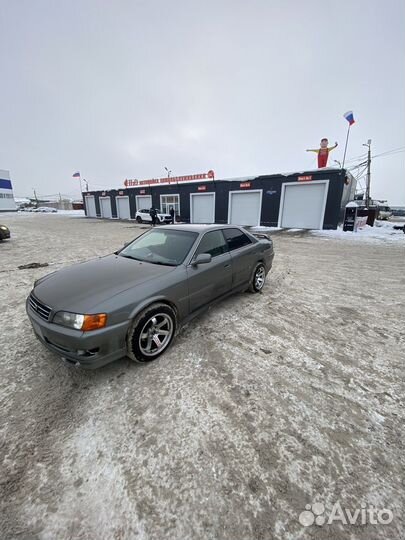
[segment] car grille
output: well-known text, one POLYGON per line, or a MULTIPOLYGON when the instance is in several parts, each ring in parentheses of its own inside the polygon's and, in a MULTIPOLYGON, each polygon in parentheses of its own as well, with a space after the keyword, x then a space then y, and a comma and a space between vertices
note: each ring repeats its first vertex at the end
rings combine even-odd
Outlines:
POLYGON ((48 322, 50 316, 51 310, 52 309, 43 304, 36 299, 33 295, 34 294, 30 294, 29 299, 29 303, 32 310, 36 313, 43 319, 48 322))

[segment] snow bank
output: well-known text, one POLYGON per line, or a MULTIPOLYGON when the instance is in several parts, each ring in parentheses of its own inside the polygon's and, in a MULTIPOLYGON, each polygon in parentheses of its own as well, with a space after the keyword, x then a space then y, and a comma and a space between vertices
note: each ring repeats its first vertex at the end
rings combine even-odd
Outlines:
POLYGON ((337 230, 323 230, 311 231, 312 235, 333 239, 366 242, 386 242, 390 243, 395 242, 403 242, 405 246, 405 235, 402 230, 394 230, 394 225, 402 225, 402 222, 393 223, 395 222, 376 221, 374 227, 366 226, 356 232, 345 231, 344 232, 341 225, 337 230))

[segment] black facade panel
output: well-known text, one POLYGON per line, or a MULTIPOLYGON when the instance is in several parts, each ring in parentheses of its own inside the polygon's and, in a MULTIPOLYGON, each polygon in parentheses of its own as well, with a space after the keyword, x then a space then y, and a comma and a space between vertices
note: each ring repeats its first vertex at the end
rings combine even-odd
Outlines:
POLYGON ((252 181, 252 189, 259 185, 263 192, 263 196, 261 224, 267 226, 278 226, 278 219, 280 210, 280 206, 282 185, 293 182, 298 182, 299 177, 308 176, 312 176, 312 181, 321 180, 329 180, 329 184, 325 210, 323 229, 336 228, 339 222, 340 204, 343 191, 345 172, 337 169, 335 170, 303 172, 293 174, 286 176, 280 175, 262 176, 252 181))
POLYGON ((110 195, 111 203, 112 218, 117 218, 118 216, 117 209, 116 198, 115 198, 118 194, 117 190, 113 190, 110 192, 106 193, 106 195, 110 195))
MULTIPOLYGON (((202 193, 215 192, 215 182, 211 181, 206 181, 208 182, 184 184, 157 185, 150 188, 150 193, 144 193, 152 195, 152 204, 157 208, 161 208, 161 195, 179 195, 180 205, 180 213, 179 220, 189 223, 190 219, 190 193, 202 193), (198 186, 206 186, 206 191, 199 191, 198 186)), ((135 191, 139 192, 140 190, 136 189, 135 191)))
POLYGON ((96 213, 97 217, 101 217, 101 213, 99 197, 100 197, 101 192, 95 192, 95 201, 96 213))
MULTIPOLYGON (((261 225, 277 227, 279 218, 282 185, 293 182, 298 182, 299 177, 310 176, 312 181, 321 180, 329 180, 329 185, 325 210, 323 229, 336 229, 341 216, 340 210, 345 178, 346 174, 344 170, 336 169, 321 170, 302 172, 285 175, 271 175, 261 176, 251 179, 244 179, 228 181, 210 181, 191 183, 183 183, 167 185, 159 185, 105 191, 105 195, 111 195, 112 216, 117 218, 117 209, 115 197, 121 193, 129 196, 130 212, 131 218, 135 219, 137 195, 151 195, 153 207, 161 208, 160 196, 178 194, 180 198, 180 220, 184 222, 190 222, 190 194, 215 192, 215 221, 225 225, 228 221, 229 192, 234 191, 244 192, 254 190, 262 190, 261 225), (251 184, 247 188, 246 184, 251 184)), ((98 191, 93 193, 95 197, 97 215, 100 216, 100 207, 99 198, 104 192, 98 191)))

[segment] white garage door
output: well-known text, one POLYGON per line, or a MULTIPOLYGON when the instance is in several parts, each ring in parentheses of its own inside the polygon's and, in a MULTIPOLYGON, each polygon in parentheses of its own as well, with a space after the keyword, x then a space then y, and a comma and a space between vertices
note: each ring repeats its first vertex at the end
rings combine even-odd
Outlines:
POLYGON ((145 196, 136 196, 136 210, 140 210, 145 209, 149 210, 151 208, 152 204, 152 197, 149 195, 145 196))
POLYGON ((279 226, 285 228, 321 229, 323 225, 324 214, 328 187, 328 182, 308 182, 306 183, 299 183, 283 184, 280 208, 279 226))
POLYGON ((95 202, 95 197, 93 196, 86 196, 85 199, 86 205, 86 209, 87 217, 95 217, 97 216, 95 202))
POLYGON ((117 217, 121 219, 130 219, 130 214, 129 197, 127 196, 117 196, 116 198, 117 212, 117 217))
POLYGON ((228 222, 230 224, 255 226, 260 225, 261 210, 262 190, 257 190, 253 191, 245 191, 229 192, 228 222))
POLYGON ((112 217, 111 202, 110 197, 100 197, 100 205, 101 217, 111 219, 112 217))
POLYGON ((190 219, 191 223, 215 223, 215 193, 205 193, 203 194, 190 194, 190 206, 191 212, 190 219))

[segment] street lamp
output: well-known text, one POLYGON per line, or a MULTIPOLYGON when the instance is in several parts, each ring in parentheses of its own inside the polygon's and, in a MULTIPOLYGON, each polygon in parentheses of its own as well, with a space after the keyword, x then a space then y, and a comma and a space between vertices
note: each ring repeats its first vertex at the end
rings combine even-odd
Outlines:
POLYGON ((362 145, 368 147, 367 162, 367 173, 366 192, 366 205, 368 209, 370 205, 370 192, 371 170, 371 139, 368 139, 367 143, 365 143, 362 145))
POLYGON ((166 171, 168 175, 168 178, 170 178, 171 174, 172 171, 170 170, 166 167, 163 168, 166 170, 166 171))

